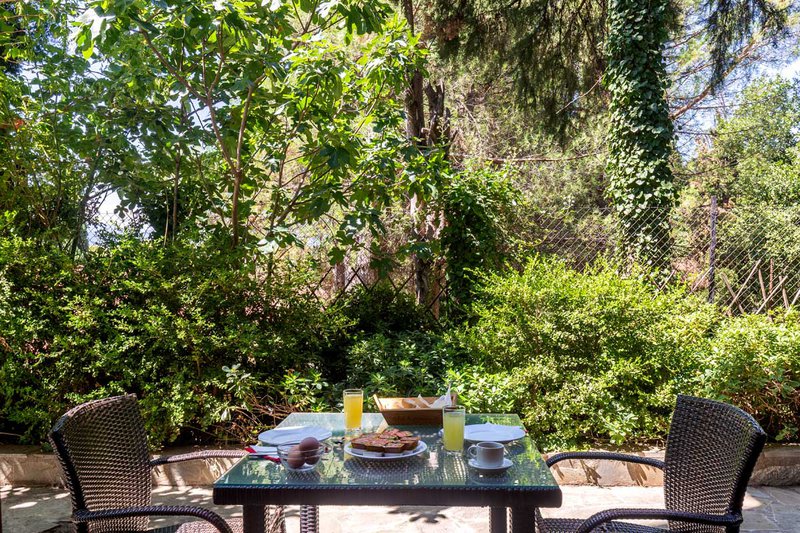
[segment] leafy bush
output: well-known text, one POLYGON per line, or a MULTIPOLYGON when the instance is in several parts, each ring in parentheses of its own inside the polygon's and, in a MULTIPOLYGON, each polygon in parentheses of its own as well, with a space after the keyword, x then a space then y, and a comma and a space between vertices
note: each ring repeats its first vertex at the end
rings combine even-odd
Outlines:
POLYGON ((360 372, 352 368, 348 352, 355 346, 374 335, 379 339, 392 336, 396 333, 409 332, 426 332, 434 330, 437 324, 431 313, 416 305, 412 296, 406 293, 400 293, 388 283, 380 283, 369 289, 358 287, 326 311, 325 315, 331 322, 338 323, 335 332, 322 348, 321 357, 325 378, 334 383, 343 383, 347 381, 355 384, 359 382, 353 378, 352 372, 360 372))
POLYGON ((441 394, 446 386, 446 370, 457 358, 451 345, 438 335, 421 332, 403 332, 396 335, 389 336, 379 333, 363 339, 351 347, 348 354, 348 374, 347 385, 362 387, 369 398, 376 393, 382 396, 398 396, 405 397, 421 395, 428 396, 441 394))
POLYGON ((447 382, 454 385, 454 389, 458 394, 458 403, 465 406, 468 412, 499 413, 519 413, 527 401, 527 384, 523 376, 516 368, 508 370, 489 371, 482 365, 471 364, 449 368, 447 375, 447 382))
POLYGON ((615 443, 656 438, 664 434, 677 392, 690 392, 698 353, 706 343, 706 336, 717 316, 714 308, 676 289, 657 293, 649 282, 635 277, 621 278, 615 269, 601 265, 583 274, 568 268, 556 260, 533 259, 522 272, 505 275, 490 275, 484 281, 485 290, 474 311, 479 318, 475 326, 464 331, 466 345, 477 355, 490 373, 514 372, 514 387, 521 391, 523 382, 526 388, 517 403, 533 436, 547 446, 572 446, 583 442, 608 440, 615 443))
POLYGON ((717 330, 703 364, 700 391, 703 395, 733 403, 743 408, 755 416, 770 435, 779 441, 797 441, 800 437, 800 316, 794 311, 770 317, 762 315, 746 315, 726 320, 717 330))
POLYGON ((217 415, 232 398, 224 368, 237 365, 263 382, 293 366, 308 367, 338 323, 323 315, 317 304, 296 291, 296 283, 289 278, 266 289, 240 258, 190 246, 163 248, 155 244, 126 239, 111 248, 95 251, 83 265, 76 266, 57 249, 43 251, 21 238, 0 239, 0 328, 3 346, 0 374, 3 401, 0 412, 27 441, 41 441, 54 420, 66 407, 86 400, 126 392, 138 393, 153 442, 171 442, 180 436, 198 438, 218 420, 217 415))
POLYGON ((483 274, 478 297, 470 311, 475 322, 447 328, 433 320, 429 312, 387 286, 354 291, 326 311, 302 290, 304 273, 278 274, 265 284, 242 257, 200 246, 177 244, 168 248, 126 239, 92 253, 80 266, 58 249, 45 249, 28 240, 6 235, 0 246, 0 431, 20 434, 26 442, 41 442, 54 420, 70 406, 94 398, 127 392, 138 393, 153 444, 205 440, 231 435, 244 440, 294 409, 315 411, 339 408, 344 387, 362 387, 368 395, 436 395, 451 383, 469 411, 520 413, 540 446, 551 449, 602 442, 631 443, 656 440, 664 437, 677 393, 694 393, 731 402, 748 409, 777 441, 800 440, 800 315, 794 312, 764 316, 725 317, 719 309, 675 288, 658 292, 646 276, 621 278, 613 267, 601 265, 580 273, 555 260, 535 258, 521 271, 483 274))
POLYGON ((519 196, 512 183, 514 168, 507 167, 500 170, 473 165, 454 176, 443 194, 444 211, 448 221, 442 232, 442 246, 447 264, 447 279, 449 310, 451 316, 460 316, 465 307, 473 298, 473 286, 478 273, 496 269, 501 266, 514 239, 510 229, 513 216, 513 206, 519 196))

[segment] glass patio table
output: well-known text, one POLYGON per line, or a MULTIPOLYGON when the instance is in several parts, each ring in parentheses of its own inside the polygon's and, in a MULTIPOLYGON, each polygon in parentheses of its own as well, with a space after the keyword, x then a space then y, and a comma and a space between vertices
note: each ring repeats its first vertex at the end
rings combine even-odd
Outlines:
MULTIPOLYGON (((364 505, 490 507, 490 531, 500 533, 533 530, 535 507, 560 507, 562 499, 561 491, 533 442, 527 436, 508 445, 508 457, 514 465, 501 475, 483 475, 467 465, 466 454, 448 454, 443 450, 438 426, 393 426, 415 432, 428 446, 428 450, 419 456, 389 461, 377 461, 344 454, 344 418, 342 413, 293 413, 278 426, 314 425, 330 429, 332 450, 312 473, 287 472, 282 465, 265 460, 245 457, 214 483, 213 500, 217 505, 243 505, 244 533, 265 533, 264 508, 271 505, 301 505, 301 532, 314 533, 318 530, 317 505, 359 506, 364 505)), ((522 426, 518 415, 499 414, 466 414, 466 424, 491 423, 522 426)), ((374 431, 386 423, 380 413, 364 413, 361 428, 366 432, 374 431)))

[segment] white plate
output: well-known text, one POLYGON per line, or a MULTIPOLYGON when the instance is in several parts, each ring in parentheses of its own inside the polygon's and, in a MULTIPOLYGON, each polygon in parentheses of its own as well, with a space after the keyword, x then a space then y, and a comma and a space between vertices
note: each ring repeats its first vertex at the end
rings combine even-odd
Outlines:
POLYGON ((487 423, 483 424, 466 425, 464 429, 464 436, 465 440, 475 443, 485 441, 504 443, 508 443, 525 437, 526 433, 521 427, 501 425, 487 423))
POLYGON ((388 461, 408 458, 411 457, 416 456, 426 451, 428 447, 424 441, 420 441, 416 448, 413 450, 405 451, 401 454, 383 455, 379 455, 375 452, 370 452, 363 450, 352 448, 351 444, 347 443, 344 448, 344 452, 352 456, 369 460, 382 461, 388 461))
POLYGON ((494 467, 490 467, 479 465, 476 459, 469 459, 468 465, 483 473, 491 473, 493 474, 502 473, 513 465, 513 462, 507 458, 504 458, 502 466, 494 467))
POLYGON ((320 441, 326 440, 332 436, 332 432, 324 428, 313 426, 290 426, 288 427, 278 427, 261 433, 258 437, 259 441, 267 445, 297 444, 307 437, 314 437, 320 441))

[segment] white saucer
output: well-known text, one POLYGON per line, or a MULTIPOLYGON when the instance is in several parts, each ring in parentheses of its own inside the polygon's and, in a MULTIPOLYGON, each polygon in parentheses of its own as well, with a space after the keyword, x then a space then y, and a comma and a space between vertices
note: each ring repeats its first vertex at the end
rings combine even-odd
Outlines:
POLYGON ((514 464, 509 458, 504 458, 502 466, 496 467, 488 467, 479 465, 475 459, 468 459, 468 465, 483 473, 491 473, 495 474, 504 472, 514 464))

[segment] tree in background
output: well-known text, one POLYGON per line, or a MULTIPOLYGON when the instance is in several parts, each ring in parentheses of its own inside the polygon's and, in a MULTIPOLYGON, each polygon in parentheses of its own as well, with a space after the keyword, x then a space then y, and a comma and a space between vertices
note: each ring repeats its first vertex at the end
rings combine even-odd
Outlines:
POLYGON ((442 251, 447 264, 448 316, 453 321, 471 317, 470 311, 475 299, 480 277, 501 268, 509 256, 516 239, 511 232, 515 215, 514 210, 519 194, 514 185, 515 170, 511 167, 495 169, 488 165, 483 167, 469 166, 453 176, 443 192, 443 209, 447 218, 447 223, 442 232, 442 251))
MULTIPOLYGON (((608 67, 605 75, 606 85, 611 93, 608 172, 609 176, 609 193, 620 221, 624 253, 630 258, 658 268, 668 264, 670 239, 669 217, 676 195, 669 159, 672 149, 673 126, 666 97, 668 79, 664 61, 664 47, 676 14, 674 6, 663 0, 616 0, 609 5, 609 32, 607 44, 608 67)), ((749 41, 754 32, 776 37, 784 25, 786 10, 765 1, 712 0, 699 6, 710 13, 707 24, 710 35, 712 72, 709 91, 713 91, 725 78, 739 48, 750 45, 749 41)))
POLYGON ((24 24, 24 34, 17 46, 5 49, 6 55, 25 70, 17 76, 0 75, 0 91, 4 105, 0 110, 4 127, 0 139, 2 158, 0 165, 0 207, 13 214, 15 230, 22 236, 43 239, 75 254, 89 246, 83 225, 93 206, 102 201, 109 187, 103 185, 123 179, 137 168, 136 149, 126 131, 126 112, 115 103, 123 88, 93 70, 86 60, 71 50, 69 20, 75 16, 74 6, 67 2, 43 3, 20 3, 14 20, 24 24))
POLYGON ((480 72, 488 85, 499 77, 508 77, 516 91, 517 103, 537 119, 527 122, 568 139, 569 124, 583 126, 594 110, 608 106, 610 111, 606 191, 620 219, 626 256, 654 265, 668 257, 669 237, 668 215, 675 197, 670 157, 674 152, 672 118, 685 115, 723 84, 734 69, 751 67, 755 50, 779 36, 788 6, 764 1, 711 0, 700 2, 555 2, 551 0, 528 0, 510 3, 490 0, 458 2, 433 1, 429 10, 430 22, 425 31, 431 34, 441 57, 453 64, 480 72), (693 90, 681 84, 680 100, 673 102, 672 115, 667 90, 673 80, 694 80, 700 87, 693 90), (667 42, 678 53, 675 71, 668 73, 664 58, 667 42))
POLYGON ((8 74, 19 74, 21 70, 21 59, 27 55, 25 49, 30 43, 26 38, 25 30, 27 11, 20 1, 0 4, 0 70, 8 74))
MULTIPOLYGON (((156 151, 173 150, 167 159, 177 167, 189 152, 189 160, 202 164, 210 152, 216 156, 213 172, 221 178, 208 192, 214 204, 225 207, 210 218, 227 227, 233 247, 248 239, 245 227, 260 226, 262 248, 270 254, 284 245, 303 244, 291 228, 316 222, 338 208, 346 214, 338 222, 337 234, 340 244, 353 245, 357 234, 366 228, 381 231, 380 208, 401 194, 404 158, 414 158, 398 129, 402 116, 395 103, 406 72, 417 68, 421 57, 404 26, 384 3, 373 1, 340 1, 321 3, 277 1, 256 4, 237 0, 230 2, 170 2, 110 4, 96 1, 84 15, 77 41, 79 49, 89 58, 95 50, 133 85, 163 95, 158 100, 176 108, 167 134, 180 133, 170 147, 153 145, 156 151)), ((330 259, 339 260, 342 250, 334 248, 330 259)), ((415 188, 423 181, 418 175, 408 187, 415 188)))
MULTIPOLYGON (((424 157, 429 157, 435 167, 445 168, 450 141, 450 112, 445 103, 445 88, 443 80, 437 83, 425 77, 428 73, 418 68, 408 73, 404 98, 406 135, 424 157), (425 108, 426 98, 428 106, 427 114, 425 108)), ((428 195, 414 194, 408 198, 408 213, 411 224, 410 238, 413 250, 412 257, 412 267, 417 304, 430 306, 438 315, 438 297, 441 291, 440 277, 435 260, 436 253, 433 248, 440 235, 443 224, 442 214, 436 203, 429 203, 426 199, 428 195)), ((412 35, 418 32, 417 10, 413 0, 403 0, 398 4, 412 35)), ((434 192, 443 186, 440 179, 430 191, 434 192)), ((423 36, 422 46, 427 46, 423 36)))
MULTIPOLYGON (((800 81, 779 78, 754 80, 741 94, 740 104, 730 117, 722 121, 717 128, 715 142, 706 156, 717 170, 703 185, 719 196, 726 222, 721 228, 719 257, 721 265, 728 269, 728 277, 740 282, 748 275, 753 263, 760 258, 770 258, 777 277, 787 276, 795 281, 800 260, 800 133, 797 129, 800 119, 800 81)), ((761 294, 756 294, 753 299, 761 301, 761 294)))
POLYGON ((497 0, 470 0, 458 2, 434 0, 428 4, 426 25, 423 31, 434 43, 440 57, 452 66, 472 72, 477 83, 492 84, 508 79, 518 108, 526 111, 532 128, 556 132, 563 140, 587 109, 595 97, 603 97, 597 88, 606 63, 602 46, 605 39, 605 2, 587 1, 524 0, 516 2, 497 0), (580 99, 579 105, 571 106, 580 99))

